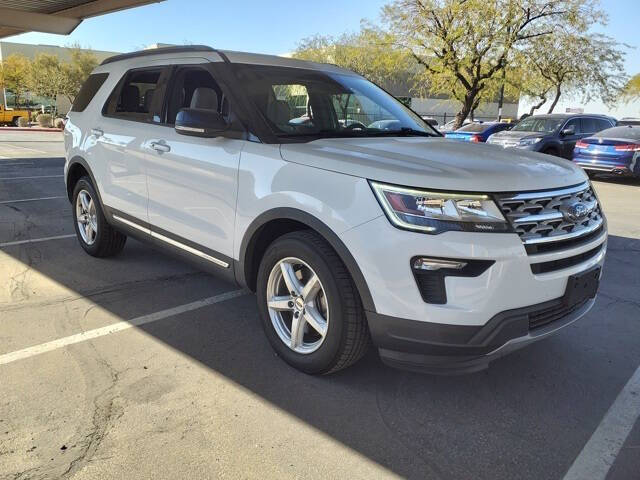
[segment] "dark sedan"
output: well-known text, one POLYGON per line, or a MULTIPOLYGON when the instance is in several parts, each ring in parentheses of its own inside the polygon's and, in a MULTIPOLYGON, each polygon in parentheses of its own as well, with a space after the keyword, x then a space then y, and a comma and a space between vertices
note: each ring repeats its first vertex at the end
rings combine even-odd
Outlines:
POLYGON ((595 135, 578 141, 573 154, 573 161, 582 167, 590 174, 602 172, 640 177, 640 165, 638 165, 640 158, 640 126, 619 126, 604 130, 595 135))
POLYGON ((445 134, 446 138, 463 141, 479 143, 486 142, 490 135, 502 131, 509 129, 513 125, 505 122, 475 122, 463 126, 456 130, 445 134))

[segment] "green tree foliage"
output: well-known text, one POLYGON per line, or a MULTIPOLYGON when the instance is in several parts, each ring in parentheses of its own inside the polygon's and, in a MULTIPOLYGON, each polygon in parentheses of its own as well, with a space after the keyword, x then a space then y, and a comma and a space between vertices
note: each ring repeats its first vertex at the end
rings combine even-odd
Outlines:
POLYGON ((314 36, 302 40, 293 56, 297 58, 324 63, 331 63, 354 71, 366 77, 373 82, 388 86, 398 83, 406 82, 409 74, 415 70, 415 64, 409 53, 404 49, 395 47, 393 38, 390 34, 368 26, 364 26, 358 34, 346 34, 336 38, 328 36, 314 36))
POLYGON ((5 58, 0 64, 0 87, 10 91, 15 95, 15 104, 19 105, 21 99, 27 91, 25 80, 29 70, 29 60, 22 55, 12 54, 5 58))
POLYGON ((619 44, 604 35, 561 31, 557 34, 540 37, 533 40, 531 50, 522 52, 521 61, 524 71, 522 86, 525 94, 532 98, 536 97, 541 101, 532 107, 532 113, 547 100, 552 100, 548 113, 553 112, 562 94, 581 95, 586 102, 596 97, 612 105, 618 98, 626 80, 623 64, 624 55, 619 44))
POLYGON ((98 64, 97 58, 93 52, 89 50, 82 50, 78 45, 74 45, 71 50, 71 61, 61 65, 63 75, 65 79, 64 87, 61 93, 68 99, 70 103, 73 103, 82 86, 89 75, 98 64))
MULTIPOLYGON (((430 90, 435 93, 447 93, 461 102, 462 106, 456 117, 458 126, 479 103, 499 83, 505 69, 516 64, 514 60, 525 52, 532 57, 540 52, 534 48, 535 41, 544 37, 554 36, 562 32, 586 32, 593 25, 605 19, 597 0, 396 0, 383 8, 383 15, 392 32, 418 63, 424 67, 430 90)), ((540 92, 545 96, 547 92, 543 88, 540 92)))
POLYGON ((640 99, 640 73, 633 76, 624 87, 623 95, 625 99, 629 101, 631 100, 640 99))
POLYGON ((66 79, 62 63, 56 55, 40 53, 30 62, 28 74, 26 78, 26 84, 29 91, 36 95, 49 98, 55 100, 58 96, 64 94, 66 79))

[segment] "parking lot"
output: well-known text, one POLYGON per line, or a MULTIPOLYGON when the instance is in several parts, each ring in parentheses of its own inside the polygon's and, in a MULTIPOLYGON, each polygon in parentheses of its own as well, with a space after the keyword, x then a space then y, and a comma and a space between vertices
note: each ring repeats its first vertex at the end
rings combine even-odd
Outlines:
POLYGON ((607 479, 640 479, 640 426, 635 413, 640 386, 640 182, 606 177, 594 182, 608 218, 610 238, 601 291, 593 311, 561 333, 493 363, 489 370, 467 376, 435 377, 385 368, 373 350, 356 366, 327 377, 309 377, 289 367, 275 356, 261 329, 253 295, 130 239, 121 255, 101 260, 86 255, 75 238, 70 206, 64 192, 61 133, 0 133, 0 479, 79 478, 379 478, 394 477, 423 478, 562 479, 575 461, 572 478, 600 478, 580 475, 601 461, 613 463, 607 479), (636 422, 618 453, 615 443, 636 422))

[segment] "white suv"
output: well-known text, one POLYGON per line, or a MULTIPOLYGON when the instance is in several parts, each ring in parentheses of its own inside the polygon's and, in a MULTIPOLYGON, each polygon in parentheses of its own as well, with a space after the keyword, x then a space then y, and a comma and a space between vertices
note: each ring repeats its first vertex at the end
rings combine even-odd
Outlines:
POLYGON ((606 223, 595 194, 582 170, 570 162, 535 153, 445 140, 420 117, 363 77, 334 66, 278 57, 216 50, 198 45, 145 51, 109 58, 92 73, 75 102, 65 128, 65 177, 79 241, 88 254, 102 258, 120 253, 128 235, 165 247, 256 292, 262 322, 269 342, 284 360, 304 372, 324 375, 355 363, 373 342, 386 364, 439 373, 476 371, 507 352, 555 332, 585 314, 593 306, 606 248, 606 223))

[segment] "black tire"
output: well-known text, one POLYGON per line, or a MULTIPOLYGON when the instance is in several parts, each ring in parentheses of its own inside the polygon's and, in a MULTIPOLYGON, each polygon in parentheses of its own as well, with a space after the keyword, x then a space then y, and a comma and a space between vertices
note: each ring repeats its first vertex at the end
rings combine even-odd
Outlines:
POLYGON ((329 374, 350 366, 361 358, 370 346, 370 336, 360 297, 351 276, 341 260, 331 246, 318 233, 308 230, 289 233, 277 239, 267 248, 260 264, 257 281, 257 295, 258 307, 266 336, 277 354, 293 367, 307 374, 329 374), (330 314, 330 318, 325 338, 319 348, 311 353, 301 354, 289 348, 277 334, 272 322, 267 305, 267 285, 270 273, 276 264, 286 257, 295 257, 305 262, 316 273, 324 289, 330 314))
POLYGON ((16 127, 20 126, 19 125, 19 118, 21 117, 15 117, 13 120, 12 124, 16 127))
POLYGON ((79 179, 74 187, 72 201, 72 211, 77 238, 82 248, 90 255, 96 257, 106 257, 115 256, 123 250, 127 239, 125 235, 115 230, 112 226, 107 223, 105 216, 96 191, 89 178, 85 176, 79 179), (96 208, 97 230, 95 240, 92 244, 88 244, 83 238, 79 230, 76 205, 77 200, 79 193, 83 190, 87 191, 94 202, 96 208))

